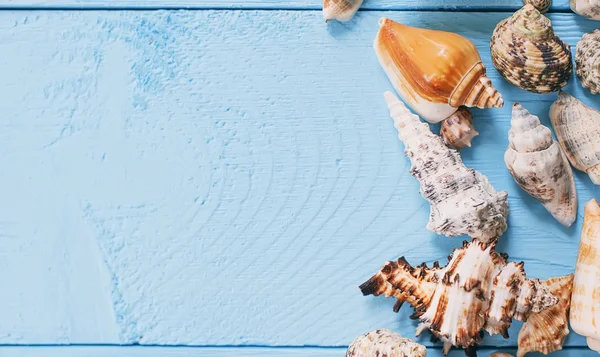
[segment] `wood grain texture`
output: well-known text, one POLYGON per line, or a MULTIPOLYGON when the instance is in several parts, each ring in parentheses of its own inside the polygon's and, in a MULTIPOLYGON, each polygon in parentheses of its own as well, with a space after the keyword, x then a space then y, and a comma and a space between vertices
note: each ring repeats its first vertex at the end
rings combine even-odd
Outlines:
MULTIPOLYGON (((0 2, 0 7, 11 9, 24 8, 48 9, 59 8, 82 9, 90 8, 97 9, 171 9, 175 8, 194 9, 270 9, 321 10, 322 0, 310 0, 306 1, 294 0, 290 1, 280 0, 146 0, 4 0, 0 2)), ((498 11, 513 11, 523 6, 522 0, 390 0, 365 0, 361 9, 362 11, 369 10, 442 10, 475 11, 479 10, 498 11)), ((570 11, 569 0, 554 0, 551 11, 570 11)))
MULTIPOLYGON (((510 191, 509 231, 502 237, 499 249, 526 263, 528 276, 543 278, 570 273, 574 269, 583 209, 572 229, 562 228, 538 203, 521 191, 503 165, 512 102, 517 100, 548 124, 547 112, 556 95, 532 95, 503 82, 489 61, 488 42, 495 24, 510 14, 500 13, 364 12, 349 24, 324 24, 317 11, 35 12, 0 12, 0 49, 4 54, 0 70, 3 86, 0 144, 0 235, 3 245, 1 262, 5 274, 1 274, 0 344, 111 343, 221 345, 295 345, 344 346, 363 332, 384 326, 412 338, 415 326, 407 306, 398 314, 392 313, 393 300, 361 296, 357 287, 386 261, 404 254, 411 263, 444 259, 462 239, 446 239, 425 231, 429 208, 419 193, 381 94, 391 88, 370 47, 381 15, 412 25, 456 31, 472 39, 480 50, 492 80, 503 94, 507 105, 501 110, 473 110, 479 135, 463 154, 466 164, 488 175, 494 187, 510 191)), ((557 33, 571 45, 597 24, 569 14, 551 15, 557 33)), ((585 174, 576 173, 581 203, 600 195, 585 174)), ((566 90, 599 109, 600 103, 573 79, 566 90)), ((487 345, 514 345, 520 323, 514 323, 510 339, 485 338, 487 345)), ((572 334, 566 344, 584 346, 584 340, 572 334)))

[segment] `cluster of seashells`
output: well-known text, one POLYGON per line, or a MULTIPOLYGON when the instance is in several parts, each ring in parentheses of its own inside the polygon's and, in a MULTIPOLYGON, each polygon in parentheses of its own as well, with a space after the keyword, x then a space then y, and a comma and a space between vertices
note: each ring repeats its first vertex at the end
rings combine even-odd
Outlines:
MULTIPOLYGON (((411 318, 419 321, 416 336, 429 329, 433 340, 442 342, 444 355, 454 346, 463 348, 468 356, 476 356, 476 350, 486 332, 490 335, 499 334, 506 338, 513 319, 524 322, 518 336, 517 357, 533 352, 549 353, 560 350, 569 332, 569 322, 575 332, 586 337, 590 348, 600 353, 600 324, 596 324, 600 309, 597 298, 600 287, 600 205, 593 199, 586 204, 575 273, 542 281, 525 276, 524 263, 509 262, 507 255, 496 251, 497 240, 507 230, 508 192, 495 190, 486 176, 464 165, 459 151, 477 135, 469 107, 500 108, 505 104, 502 96, 489 79, 477 48, 469 39, 454 33, 408 26, 382 17, 373 46, 380 64, 400 98, 388 91, 383 96, 411 164, 410 173, 420 182, 420 194, 431 204, 427 230, 450 237, 467 235, 473 239, 451 253, 445 266, 438 264, 413 266, 402 257, 384 264, 379 271, 359 287, 363 294, 396 298, 395 313, 406 302, 416 310, 411 318), (433 134, 428 123, 441 123, 440 135, 433 134)), ((495 27, 490 42, 492 63, 505 80, 524 90, 540 94, 558 92, 557 100, 551 106, 549 115, 557 140, 552 137, 552 131, 518 102, 513 104, 511 125, 504 160, 510 174, 522 189, 540 202, 551 215, 564 226, 571 226, 577 218, 578 198, 572 167, 586 173, 594 184, 600 185, 600 113, 562 90, 573 74, 571 48, 555 34, 550 19, 542 15, 551 7, 551 0, 523 0, 524 6, 495 27)), ((426 356, 426 347, 391 331, 381 328, 358 337, 348 348, 346 357, 401 356, 426 356)), ((583 86, 595 94, 600 93, 600 29, 581 37, 575 54, 576 74, 583 86)), ((363 0, 324 0, 323 13, 326 20, 349 21, 361 5, 363 0)), ((572 11, 591 19, 600 20, 600 0, 571 0, 572 11)), ((497 357, 510 355, 495 352, 497 357)))

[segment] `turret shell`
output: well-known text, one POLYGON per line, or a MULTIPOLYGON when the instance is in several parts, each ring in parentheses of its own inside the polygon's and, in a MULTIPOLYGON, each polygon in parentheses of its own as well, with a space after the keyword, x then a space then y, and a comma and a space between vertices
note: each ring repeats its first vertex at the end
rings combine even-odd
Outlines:
POLYGON ((547 93, 557 91, 566 85, 572 73, 571 53, 569 45, 563 42, 554 32, 550 20, 543 15, 531 4, 527 4, 510 17, 500 22, 494 30, 490 44, 492 61, 494 65, 505 79, 511 83, 525 90, 537 93, 547 93))
POLYGON ((600 0, 570 0, 570 6, 573 12, 590 19, 596 20, 600 20, 600 0))
POLYGON ((454 113, 442 122, 441 127, 440 134, 443 139, 445 144, 450 147, 459 150, 466 146, 471 147, 471 142, 473 138, 479 134, 473 126, 472 115, 466 107, 461 107, 454 113))
POLYGON ((380 28, 374 42, 374 48, 380 63, 397 92, 408 105, 424 119, 432 123, 437 123, 447 118, 461 106, 485 108, 502 107, 504 103, 500 94, 492 85, 477 49, 473 43, 464 37, 454 33, 406 26, 385 18, 379 20, 380 28))
POLYGON ((355 14, 358 10, 362 4, 363 0, 324 0, 323 5, 323 15, 324 19, 328 22, 332 20, 345 21, 349 21, 355 14))
POLYGON ((497 192, 491 185, 486 177, 477 171, 465 167, 458 152, 447 147, 439 136, 432 133, 428 124, 420 122, 419 117, 410 112, 401 101, 390 92, 386 92, 385 97, 400 138, 405 147, 405 152, 413 164, 409 172, 420 181, 420 192, 425 199, 430 202, 430 218, 426 229, 450 237, 466 234, 484 241, 494 240, 506 230, 506 218, 508 214, 507 192, 497 192))
POLYGON ((572 165, 577 169, 587 173, 596 185, 600 185, 600 112, 587 106, 572 96, 562 91, 558 94, 558 98, 552 105, 550 111, 550 118, 559 142, 565 154, 572 165))
POLYGON ((592 94, 598 94, 600 91, 600 31, 598 29, 590 33, 584 35, 578 43, 576 49, 576 73, 582 85, 590 90, 592 94))
POLYGON ((552 2, 552 0, 523 0, 524 5, 528 4, 532 4, 540 13, 544 13, 548 11, 551 6, 552 2))
POLYGON ((542 125, 537 117, 531 114, 519 104, 515 103, 513 107, 513 113, 509 135, 509 144, 504 157, 506 166, 517 183, 530 195, 540 201, 549 212, 562 224, 566 226, 572 225, 576 218, 577 208, 577 196, 575 182, 571 167, 558 142, 553 140, 550 129, 542 125))
POLYGON ((377 356, 400 357, 426 357, 427 353, 425 346, 419 344, 412 340, 403 337, 399 334, 386 329, 381 329, 372 331, 360 336, 351 343, 345 356, 348 357, 373 357, 377 356))

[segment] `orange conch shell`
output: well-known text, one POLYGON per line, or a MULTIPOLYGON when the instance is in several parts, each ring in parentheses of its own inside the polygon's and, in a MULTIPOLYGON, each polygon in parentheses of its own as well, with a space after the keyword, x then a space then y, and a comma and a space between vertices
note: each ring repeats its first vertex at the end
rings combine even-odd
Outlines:
POLYGON ((461 106, 487 108, 503 106, 503 100, 500 94, 492 85, 477 49, 473 43, 464 37, 454 33, 412 27, 400 24, 386 18, 379 19, 380 28, 373 45, 379 61, 393 85, 404 101, 424 119, 432 123, 437 123, 447 118, 461 106))

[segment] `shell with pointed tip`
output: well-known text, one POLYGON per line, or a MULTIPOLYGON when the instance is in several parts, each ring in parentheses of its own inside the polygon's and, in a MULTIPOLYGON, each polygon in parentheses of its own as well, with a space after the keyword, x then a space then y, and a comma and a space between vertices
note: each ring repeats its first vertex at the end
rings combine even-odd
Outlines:
POLYGON ((531 313, 518 334, 518 346, 517 357, 523 357, 526 353, 533 352, 540 352, 545 355, 555 351, 561 350, 565 340, 569 332, 568 321, 574 275, 569 273, 569 275, 558 277, 540 282, 551 293, 559 299, 557 304, 545 310, 538 313, 531 313))
POLYGON ((459 150, 466 146, 471 147, 471 142, 473 138, 479 134, 474 128, 472 120, 472 115, 466 107, 461 107, 454 113, 441 123, 441 127, 440 134, 443 139, 445 144, 450 147, 459 150))
POLYGON ((432 123, 437 123, 447 118, 461 106, 487 108, 504 106, 501 95, 492 85, 477 49, 471 41, 455 33, 411 27, 397 23, 387 18, 383 18, 379 20, 380 28, 374 42, 374 48, 380 63, 394 87, 406 103, 424 119, 432 123))
POLYGON ((405 147, 405 152, 413 164, 409 172, 420 181, 421 195, 430 203, 430 218, 426 229, 450 237, 466 234, 484 241, 496 239, 506 230, 506 218, 509 212, 506 191, 496 192, 484 175, 472 169, 465 167, 458 152, 447 147, 439 136, 432 133, 428 124, 421 122, 418 116, 411 113, 401 101, 390 92, 385 92, 385 97, 400 138, 405 147))
POLYGON ((527 279, 523 267, 524 263, 507 262, 505 257, 495 251, 495 242, 487 244, 476 240, 469 243, 465 241, 460 249, 455 249, 450 257, 447 266, 428 272, 428 268, 421 266, 418 272, 402 257, 396 261, 385 263, 380 271, 359 287, 363 295, 382 295, 408 302, 415 308, 415 312, 411 318, 419 319, 421 323, 417 330, 417 335, 427 328, 444 343, 444 352, 448 353, 450 345, 469 349, 483 342, 480 330, 486 330, 491 335, 499 333, 508 338, 507 331, 513 318, 524 322, 532 313, 541 312, 555 305, 559 301, 536 279, 527 279))
POLYGON ((345 356, 348 357, 370 357, 377 356, 400 357, 425 357, 427 353, 425 346, 421 345, 410 339, 404 338, 399 334, 386 329, 379 329, 367 333, 356 338, 350 345, 345 356))
POLYGON ((575 168, 588 174, 593 183, 600 186, 600 112, 587 106, 583 103, 567 93, 561 91, 558 95, 558 99, 552 104, 550 111, 550 118, 557 137, 560 144, 569 161, 575 168))
POLYGON ((555 34, 550 20, 539 12, 533 5, 528 4, 508 18, 500 22, 494 30, 490 44, 492 61, 494 65, 506 80, 522 89, 537 93, 547 93, 557 91, 566 85, 572 73, 572 68, 570 47, 555 34))
POLYGON ((600 20, 600 0, 570 0, 570 6, 573 12, 590 19, 596 20, 600 20))
POLYGON ((571 328, 578 334, 586 337, 588 345, 590 348, 600 353, 600 326, 597 322, 600 312, 600 299, 598 295, 600 290, 600 206, 596 200, 593 199, 586 204, 584 212, 584 221, 582 230, 573 286, 570 314, 570 319, 571 328))
POLYGON ((509 144, 504 157, 505 163, 516 182, 530 195, 540 201, 549 212, 562 224, 570 227, 576 219, 577 207, 577 193, 572 169, 558 142, 553 140, 550 129, 542 125, 537 116, 531 114, 519 104, 515 103, 513 107, 511 126, 509 133, 509 144))
POLYGON ((324 0, 323 5, 323 17, 327 22, 332 20, 345 21, 349 21, 355 14, 358 10, 362 4, 363 0, 324 0))
POLYGON ((598 29, 590 33, 585 34, 578 43, 576 49, 576 73, 581 82, 582 85, 590 90, 592 94, 596 94, 600 93, 600 31, 598 29))
POLYGON ((552 2, 552 0, 523 0, 524 5, 528 4, 532 4, 540 13, 544 13, 548 11, 551 6, 552 2))

